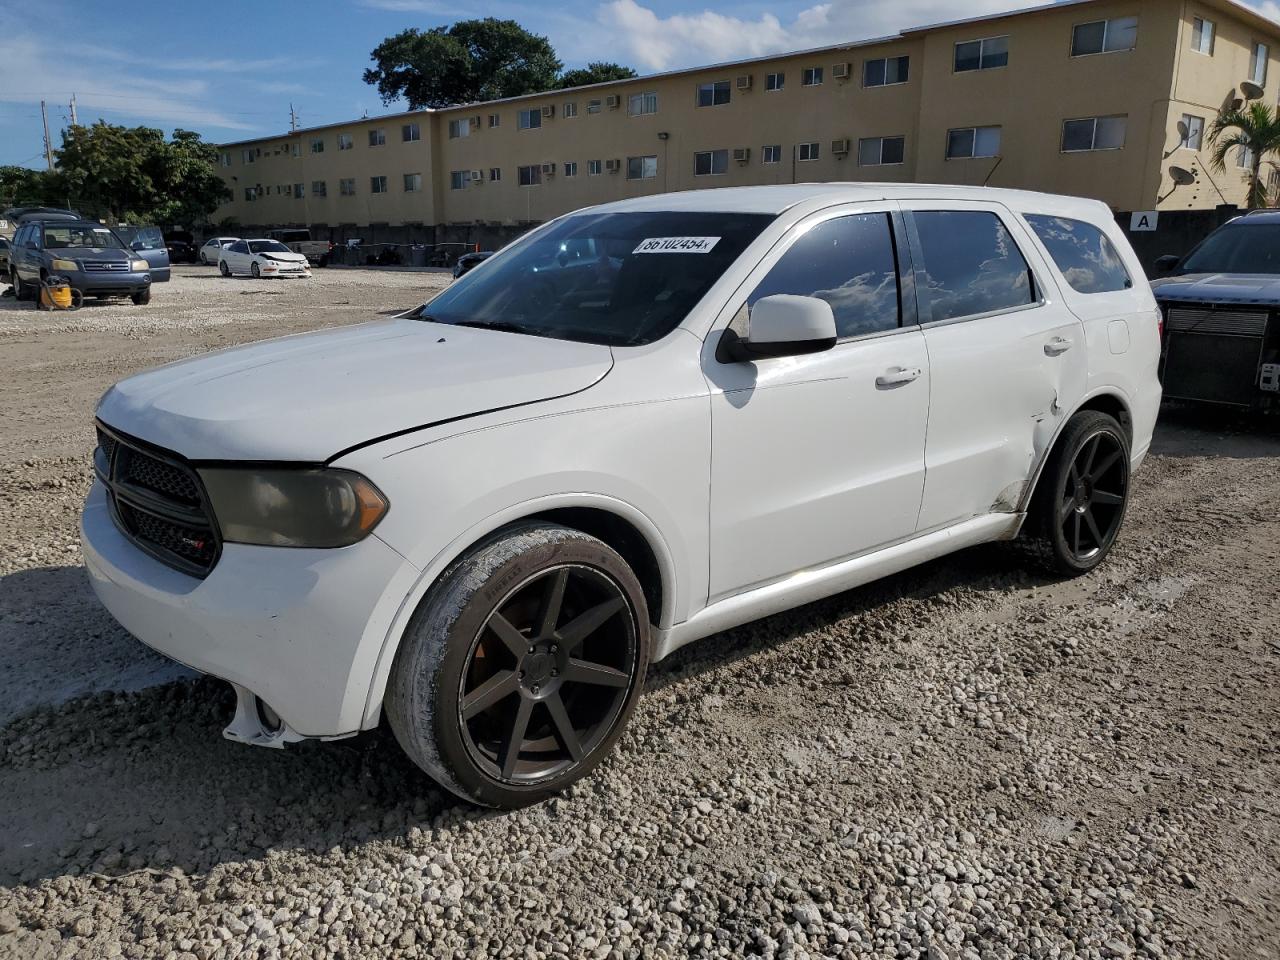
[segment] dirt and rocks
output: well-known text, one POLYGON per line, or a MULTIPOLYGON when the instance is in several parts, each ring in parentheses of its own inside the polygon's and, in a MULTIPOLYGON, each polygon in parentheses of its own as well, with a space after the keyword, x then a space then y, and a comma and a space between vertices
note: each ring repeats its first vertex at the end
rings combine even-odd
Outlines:
POLYGON ((697 644, 659 666, 616 755, 561 799, 517 813, 482 812, 454 802, 404 759, 385 730, 342 742, 257 751, 219 738, 232 702, 219 683, 185 674, 129 639, 93 601, 78 562, 75 517, 88 483, 92 402, 111 381, 145 366, 232 343, 387 314, 417 303, 445 278, 423 274, 319 271, 310 284, 214 280, 208 271, 186 269, 147 307, 95 307, 51 318, 0 300, 0 398, 7 417, 0 439, 0 957, 262 958, 273 957, 746 957, 1280 957, 1280 436, 1275 425, 1167 410, 1116 554, 1086 579, 1055 583, 1021 571, 1005 550, 981 548, 697 644))

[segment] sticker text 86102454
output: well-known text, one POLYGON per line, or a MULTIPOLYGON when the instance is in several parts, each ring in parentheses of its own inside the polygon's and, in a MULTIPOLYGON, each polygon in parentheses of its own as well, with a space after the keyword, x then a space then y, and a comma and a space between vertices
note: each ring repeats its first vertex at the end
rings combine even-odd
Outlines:
POLYGON ((661 237, 642 240, 633 251, 633 254, 678 253, 692 253, 703 254, 708 253, 714 248, 720 237, 661 237))

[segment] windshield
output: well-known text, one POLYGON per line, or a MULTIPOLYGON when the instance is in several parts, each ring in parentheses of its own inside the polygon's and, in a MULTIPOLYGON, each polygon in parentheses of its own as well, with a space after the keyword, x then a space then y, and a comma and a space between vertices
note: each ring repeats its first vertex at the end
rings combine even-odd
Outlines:
POLYGON ((255 253, 287 253, 291 252, 284 244, 273 240, 263 240, 261 241, 250 241, 249 246, 250 252, 255 253))
POLYGON ((763 214, 625 212, 621 213, 584 213, 564 219, 485 268, 465 275, 422 308, 420 318, 443 323, 490 327, 534 335, 612 345, 639 345, 656 341, 676 327, 736 258, 774 217, 763 214))
POLYGON ((1178 268, 1179 273, 1213 273, 1280 274, 1280 223, 1226 225, 1209 236, 1178 268))
POLYGON ((98 249, 103 248, 122 249, 123 245, 117 236, 109 229, 103 226, 73 225, 46 226, 43 230, 43 245, 45 249, 78 248, 98 249))

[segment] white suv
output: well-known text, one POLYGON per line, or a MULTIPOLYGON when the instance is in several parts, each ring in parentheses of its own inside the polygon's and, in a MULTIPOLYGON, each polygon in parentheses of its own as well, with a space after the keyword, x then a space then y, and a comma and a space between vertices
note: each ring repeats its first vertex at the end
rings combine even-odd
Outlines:
POLYGON ((985 541, 1018 539, 1053 571, 1070 576, 1093 569, 1111 549, 1124 516, 1131 472, 1147 453, 1158 408, 1158 311, 1138 262, 1104 204, 1030 193, 950 187, 828 184, 710 190, 628 200, 574 213, 531 232, 404 317, 235 348, 135 376, 111 388, 98 405, 97 478, 83 513, 84 556, 98 596, 125 627, 154 649, 234 684, 240 703, 227 736, 259 745, 345 737, 376 726, 383 711, 408 755, 453 791, 480 804, 509 808, 543 798, 584 774, 607 753, 635 705, 649 664, 693 640, 985 541))

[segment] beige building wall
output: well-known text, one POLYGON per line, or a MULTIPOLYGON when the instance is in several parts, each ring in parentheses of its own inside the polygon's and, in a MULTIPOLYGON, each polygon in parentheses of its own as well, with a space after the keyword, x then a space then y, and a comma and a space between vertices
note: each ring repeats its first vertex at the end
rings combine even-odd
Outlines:
POLYGON ((1245 184, 1234 162, 1225 173, 1207 170, 1208 125, 1230 93, 1249 77, 1253 43, 1269 45, 1265 101, 1275 105, 1280 82, 1280 26, 1226 0, 1079 0, 1023 12, 906 31, 899 37, 487 103, 357 121, 222 147, 235 199, 215 214, 255 225, 356 226, 539 222, 584 206, 650 193, 724 186, 814 181, 889 180, 1016 187, 1095 197, 1120 210, 1206 208, 1244 200, 1245 184), (1081 23, 1136 16, 1138 37, 1134 49, 1072 57, 1072 29, 1081 23), (1125 117, 1125 141, 1120 149, 1063 152, 1063 121, 1093 117, 1125 117), (1000 127, 999 158, 947 159, 948 131, 978 125, 1000 127), (955 72, 956 43, 1007 35, 1008 64, 994 69, 955 72), (908 81, 894 85, 865 87, 864 66, 869 59, 909 56, 908 81), (860 138, 904 136, 902 164, 860 165, 860 138), (1202 117, 1207 131, 1201 151, 1180 147, 1177 125, 1184 113, 1202 117), (1192 22, 1198 15, 1215 24, 1213 56, 1191 51, 1192 22), (731 151, 724 173, 696 175, 695 154, 717 150, 731 151), (700 84, 728 83, 728 103, 698 106, 700 84), (1170 165, 1195 167, 1198 183, 1171 191, 1170 165), (656 176, 629 180, 628 158, 654 157, 656 176), (642 93, 656 98, 657 113, 632 115, 628 98, 642 93), (521 130, 520 111, 535 110, 541 126, 521 130), (521 186, 520 167, 536 167, 540 183, 521 186), (804 71, 821 67, 822 83, 804 85, 804 71), (420 139, 405 141, 402 126, 417 123, 420 139), (369 131, 384 130, 385 145, 370 146, 369 131), (420 190, 406 190, 405 174, 420 175, 420 190), (804 144, 816 144, 817 159, 801 159, 804 144), (386 193, 373 193, 373 177, 386 177, 386 193), (780 89, 768 90, 770 73, 785 77, 780 89), (245 201, 245 187, 261 188, 253 202, 245 201), (848 139, 848 152, 833 151, 833 142, 848 139), (765 162, 769 146, 777 147, 777 162, 765 162), (339 149, 339 135, 350 136, 351 149, 339 149), (342 194, 342 180, 354 183, 354 194, 342 194), (745 160, 732 159, 734 149, 746 149, 745 160), (467 174, 458 190, 453 173, 467 174))

